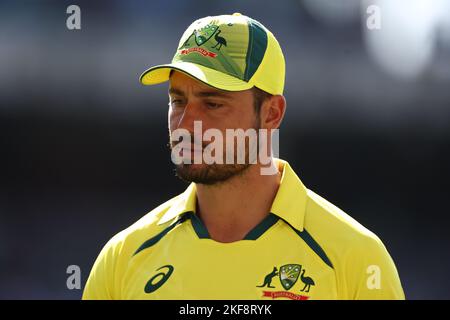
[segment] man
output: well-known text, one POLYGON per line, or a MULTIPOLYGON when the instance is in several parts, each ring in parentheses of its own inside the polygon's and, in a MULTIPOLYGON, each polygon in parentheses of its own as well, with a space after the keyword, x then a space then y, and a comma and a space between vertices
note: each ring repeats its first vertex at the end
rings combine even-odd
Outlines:
MULTIPOLYGON (((94 264, 83 295, 85 299, 405 299, 394 263, 379 238, 338 208, 305 187, 287 162, 270 156, 266 162, 254 153, 275 144, 274 135, 284 116, 286 105, 283 95, 285 64, 281 48, 272 33, 258 22, 239 14, 200 18, 188 28, 182 37, 172 63, 151 68, 142 74, 141 82, 148 85, 169 81, 169 128, 173 159, 178 177, 191 183, 186 191, 156 208, 130 227, 114 236, 105 246, 94 264), (228 144, 230 140, 220 141, 219 137, 230 130, 269 132, 265 139, 260 134, 257 147, 252 146, 248 137, 243 144, 228 144), (207 153, 217 161, 201 161, 207 153), (244 154, 246 161, 237 161, 239 153, 244 154)), ((234 135, 230 141, 235 143, 239 135, 234 135)))

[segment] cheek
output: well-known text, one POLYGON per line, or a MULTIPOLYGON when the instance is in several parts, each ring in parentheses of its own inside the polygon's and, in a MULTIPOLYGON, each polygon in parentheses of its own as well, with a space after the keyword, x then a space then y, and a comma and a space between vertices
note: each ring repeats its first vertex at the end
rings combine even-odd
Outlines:
POLYGON ((173 110, 174 109, 169 108, 168 115, 168 126, 171 132, 177 128, 177 124, 179 119, 179 115, 176 114, 173 110))
POLYGON ((230 119, 233 124, 233 128, 240 128, 244 129, 253 128, 255 124, 256 120, 256 115, 254 109, 253 97, 243 96, 239 102, 233 105, 233 109, 230 115, 230 119))
POLYGON ((233 116, 233 120, 234 128, 239 128, 243 129, 254 128, 256 121, 256 115, 254 114, 253 109, 249 110, 245 109, 240 111, 236 114, 233 116))

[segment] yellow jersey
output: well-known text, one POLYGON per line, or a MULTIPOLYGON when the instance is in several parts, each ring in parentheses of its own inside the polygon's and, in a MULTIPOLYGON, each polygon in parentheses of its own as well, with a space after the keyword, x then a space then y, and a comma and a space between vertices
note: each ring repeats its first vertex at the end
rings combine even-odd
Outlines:
POLYGON ((287 162, 277 159, 282 167, 281 182, 269 214, 242 240, 230 243, 221 243, 211 239, 206 228, 196 214, 196 187, 193 182, 183 193, 160 205, 131 226, 114 236, 104 247, 95 262, 83 292, 83 299, 221 299, 225 300, 286 299, 297 300, 320 299, 405 299, 404 294, 396 268, 388 252, 379 238, 337 207, 305 187, 287 162))

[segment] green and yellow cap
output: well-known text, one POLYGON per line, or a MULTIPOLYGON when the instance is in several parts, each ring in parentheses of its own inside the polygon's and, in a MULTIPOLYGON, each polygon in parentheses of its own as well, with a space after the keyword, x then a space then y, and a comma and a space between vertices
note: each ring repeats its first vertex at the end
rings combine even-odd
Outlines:
POLYGON ((145 71, 140 77, 140 81, 145 85, 152 85, 168 81, 171 70, 181 71, 196 79, 216 88, 229 91, 237 91, 246 90, 255 87, 274 95, 283 93, 285 74, 285 61, 280 45, 272 33, 260 23, 253 19, 235 12, 233 15, 210 16, 194 21, 184 33, 179 42, 178 48, 173 58, 172 63, 155 66, 145 71))

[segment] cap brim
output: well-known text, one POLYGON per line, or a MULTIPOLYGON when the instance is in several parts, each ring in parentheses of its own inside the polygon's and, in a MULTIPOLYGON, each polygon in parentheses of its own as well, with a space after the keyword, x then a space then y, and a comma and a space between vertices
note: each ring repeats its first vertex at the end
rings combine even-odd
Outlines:
POLYGON ((152 85, 162 83, 169 80, 170 72, 172 70, 180 71, 208 85, 222 90, 233 91, 240 91, 249 89, 253 87, 253 85, 237 78, 201 65, 187 62, 175 62, 177 63, 166 64, 155 66, 143 72, 140 78, 140 82, 145 85, 152 85))

